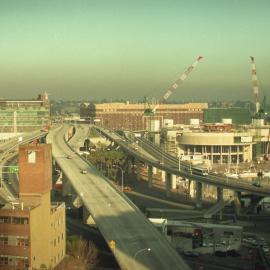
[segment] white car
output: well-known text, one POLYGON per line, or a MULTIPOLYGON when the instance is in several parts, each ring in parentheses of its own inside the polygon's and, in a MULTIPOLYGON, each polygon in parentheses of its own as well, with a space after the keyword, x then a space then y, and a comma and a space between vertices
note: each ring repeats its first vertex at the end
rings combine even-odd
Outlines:
POLYGON ((81 170, 81 174, 87 174, 87 171, 85 170, 81 170))

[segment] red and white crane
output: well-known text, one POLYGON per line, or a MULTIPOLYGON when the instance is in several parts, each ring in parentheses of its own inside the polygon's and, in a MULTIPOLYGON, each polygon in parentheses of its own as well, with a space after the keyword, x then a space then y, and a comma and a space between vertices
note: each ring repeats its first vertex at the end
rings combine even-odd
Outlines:
POLYGON ((170 96, 185 80, 197 65, 199 62, 203 57, 204 56, 199 56, 193 64, 187 68, 184 72, 180 77, 179 79, 178 79, 174 82, 160 99, 159 103, 155 105, 155 106, 152 110, 152 111, 154 114, 157 108, 158 108, 160 104, 164 103, 170 96))
POLYGON ((260 109, 259 96, 259 92, 258 81, 256 68, 255 63, 255 59, 252 55, 251 57, 250 55, 251 63, 252 71, 251 69, 252 81, 253 93, 255 97, 255 103, 256 109, 256 113, 258 113, 260 109))

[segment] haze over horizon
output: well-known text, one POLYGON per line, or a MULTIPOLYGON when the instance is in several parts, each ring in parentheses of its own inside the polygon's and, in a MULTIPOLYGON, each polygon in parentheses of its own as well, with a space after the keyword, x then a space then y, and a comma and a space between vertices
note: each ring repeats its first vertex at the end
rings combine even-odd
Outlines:
POLYGON ((196 101, 217 100, 231 100, 235 99, 252 100, 250 55, 255 57, 260 87, 260 98, 265 94, 269 97, 270 78, 268 74, 270 70, 269 52, 270 40, 268 32, 270 28, 269 12, 270 8, 270 1, 233 0, 221 1, 210 0, 200 1, 195 0, 185 1, 157 1, 91 0, 40 1, 2 0, 0 4, 0 51, 1 57, 0 94, 1 98, 32 98, 42 91, 47 90, 51 99, 98 100, 105 99, 131 99, 142 100, 143 96, 159 98, 175 80, 179 78, 184 69, 193 63, 199 54, 205 57, 186 81, 168 100, 192 100, 196 101))

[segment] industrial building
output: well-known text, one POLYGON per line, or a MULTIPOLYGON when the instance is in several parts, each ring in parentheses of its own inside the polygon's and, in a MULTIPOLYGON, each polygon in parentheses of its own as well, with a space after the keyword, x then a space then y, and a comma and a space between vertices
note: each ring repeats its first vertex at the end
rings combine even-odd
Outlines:
POLYGON ((52 184, 52 170, 51 145, 45 144, 38 144, 36 145, 29 145, 21 146, 19 150, 19 196, 18 200, 7 203, 0 209, 0 229, 1 233, 0 238, 1 243, 0 248, 0 269, 7 270, 41 269, 42 267, 46 269, 52 268, 62 261, 66 253, 65 209, 65 203, 51 203, 50 193, 52 184))
POLYGON ((50 125, 50 105, 48 95, 45 91, 44 93, 39 95, 36 99, 28 100, 0 100, 0 133, 18 133, 27 132, 35 130, 42 129, 50 125))
POLYGON ((156 110, 155 115, 151 116, 145 114, 146 109, 146 105, 142 103, 130 103, 104 103, 100 104, 88 103, 82 103, 80 106, 80 118, 93 123, 98 124, 110 130, 130 130, 130 131, 150 129, 150 120, 158 120, 161 128, 163 125, 164 119, 173 119, 174 123, 181 124, 188 124, 191 118, 197 118, 203 120, 203 111, 208 107, 208 103, 197 103, 175 104, 159 104, 156 110))
POLYGON ((219 163, 239 163, 253 160, 254 158, 262 156, 269 147, 269 133, 270 127, 264 124, 263 122, 259 125, 257 120, 250 125, 237 125, 233 124, 231 119, 222 119, 222 123, 214 123, 210 124, 201 123, 199 119, 192 119, 190 125, 181 126, 173 125, 170 126, 161 130, 161 142, 166 151, 174 155, 180 156, 182 160, 209 160, 210 164, 219 163))
POLYGON ((184 251, 191 251, 195 250, 201 253, 213 253, 218 250, 223 251, 227 251, 231 249, 235 249, 236 250, 240 248, 241 244, 243 228, 241 226, 237 226, 218 224, 205 223, 184 221, 164 219, 160 218, 151 218, 149 219, 158 230, 166 236, 166 237, 176 249, 184 251))

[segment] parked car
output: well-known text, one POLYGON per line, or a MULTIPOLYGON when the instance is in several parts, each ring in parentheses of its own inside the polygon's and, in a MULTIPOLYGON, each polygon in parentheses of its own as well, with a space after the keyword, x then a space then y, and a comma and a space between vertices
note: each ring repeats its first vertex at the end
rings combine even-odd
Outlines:
POLYGON ((262 248, 265 253, 268 253, 269 251, 269 247, 266 245, 265 244, 262 248))

